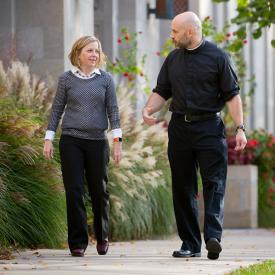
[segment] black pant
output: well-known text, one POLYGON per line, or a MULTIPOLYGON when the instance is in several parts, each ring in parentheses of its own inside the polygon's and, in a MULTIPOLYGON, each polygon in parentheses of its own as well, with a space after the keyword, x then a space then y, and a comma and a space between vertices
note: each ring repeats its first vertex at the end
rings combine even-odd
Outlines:
POLYGON ((173 202, 178 232, 180 237, 183 242, 182 249, 187 249, 195 252, 199 252, 201 248, 201 238, 198 220, 198 216, 197 195, 198 191, 197 176, 197 168, 199 167, 203 185, 203 192, 205 208, 204 235, 205 242, 212 237, 221 240, 223 220, 224 198, 227 169, 227 148, 224 125, 222 121, 219 117, 204 121, 194 122, 185 122, 180 116, 173 114, 169 125, 168 132, 169 137, 168 154, 172 175, 173 202))
POLYGON ((62 175, 66 194, 68 233, 68 241, 70 249, 79 248, 86 248, 88 244, 88 230, 86 212, 84 201, 84 177, 86 178, 91 199, 94 216, 94 228, 97 241, 101 241, 108 238, 109 201, 109 195, 106 189, 107 181, 107 167, 109 160, 109 146, 107 140, 89 140, 63 135, 62 134, 59 145, 61 160, 62 175))

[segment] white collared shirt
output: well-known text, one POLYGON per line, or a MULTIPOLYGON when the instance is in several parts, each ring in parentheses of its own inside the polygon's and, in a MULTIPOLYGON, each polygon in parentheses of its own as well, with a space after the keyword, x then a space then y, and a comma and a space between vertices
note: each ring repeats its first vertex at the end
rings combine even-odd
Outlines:
POLYGON ((101 73, 99 69, 97 68, 96 68, 88 75, 87 75, 84 73, 79 69, 75 69, 77 68, 71 70, 73 74, 82 79, 88 79, 93 78, 96 74, 101 75, 101 73))

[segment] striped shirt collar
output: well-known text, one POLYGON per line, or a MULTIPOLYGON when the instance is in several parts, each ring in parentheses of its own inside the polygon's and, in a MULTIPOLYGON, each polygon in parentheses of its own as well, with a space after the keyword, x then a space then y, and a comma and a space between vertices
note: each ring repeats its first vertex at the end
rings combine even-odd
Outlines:
POLYGON ((74 75, 82 79, 88 79, 93 78, 96 74, 101 75, 101 73, 99 69, 97 68, 93 70, 89 75, 85 75, 80 69, 73 69, 71 70, 74 75))

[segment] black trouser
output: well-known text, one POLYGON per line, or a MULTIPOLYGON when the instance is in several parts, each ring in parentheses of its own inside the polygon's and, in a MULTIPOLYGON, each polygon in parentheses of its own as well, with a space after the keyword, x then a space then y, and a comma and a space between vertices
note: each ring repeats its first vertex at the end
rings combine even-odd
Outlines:
POLYGON ((185 122, 180 116, 173 114, 169 125, 168 132, 169 137, 168 154, 172 175, 173 202, 178 232, 180 237, 183 242, 182 249, 187 249, 193 252, 199 252, 201 248, 201 238, 198 220, 197 191, 198 193, 197 176, 197 168, 199 167, 203 185, 203 192, 205 208, 204 235, 205 242, 212 237, 216 238, 220 240, 222 233, 225 188, 227 169, 227 146, 225 138, 225 131, 223 122, 219 117, 203 121, 193 122, 185 122))
POLYGON ((79 248, 86 248, 88 244, 88 232, 86 212, 84 201, 84 177, 86 178, 91 199, 94 216, 94 228, 97 241, 101 241, 108 238, 109 199, 109 195, 106 189, 107 181, 107 167, 109 159, 109 146, 107 140, 91 140, 83 139, 62 135, 60 141, 59 145, 61 160, 62 175, 66 194, 68 233, 68 241, 70 249, 79 248))

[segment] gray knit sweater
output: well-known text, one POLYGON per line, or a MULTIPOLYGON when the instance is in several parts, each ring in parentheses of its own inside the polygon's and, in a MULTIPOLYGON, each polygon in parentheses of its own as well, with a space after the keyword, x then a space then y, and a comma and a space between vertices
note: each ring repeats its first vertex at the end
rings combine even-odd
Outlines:
POLYGON ((118 108, 113 79, 110 74, 104 71, 100 70, 101 75, 97 74, 92 78, 88 79, 82 79, 77 77, 70 71, 63 73, 59 78, 56 95, 52 107, 52 109, 47 129, 55 132, 57 128, 62 115, 64 111, 63 121, 61 126, 63 134, 86 139, 106 139, 106 131, 108 127, 108 118, 110 123, 111 129, 115 129, 120 128, 119 110, 118 108))

